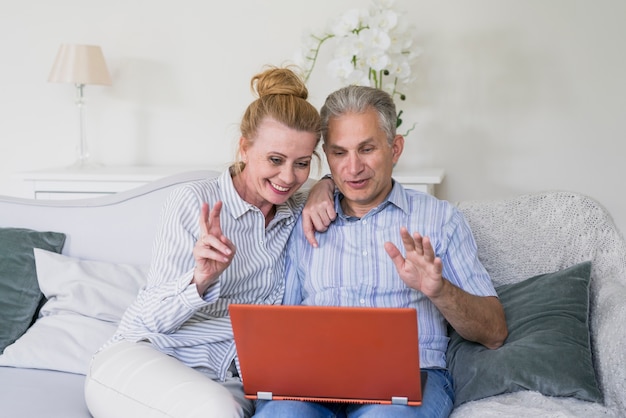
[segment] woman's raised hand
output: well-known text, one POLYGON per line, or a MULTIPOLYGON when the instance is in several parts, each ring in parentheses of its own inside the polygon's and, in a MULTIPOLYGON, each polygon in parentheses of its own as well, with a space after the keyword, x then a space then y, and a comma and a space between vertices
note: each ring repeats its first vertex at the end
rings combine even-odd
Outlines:
POLYGON ((203 203, 199 220, 199 225, 200 235, 193 250, 193 253, 196 263, 193 280, 197 287, 199 294, 203 295, 206 291, 218 278, 230 264, 235 254, 236 249, 234 245, 222 232, 220 222, 220 214, 223 204, 221 201, 217 201, 210 211, 208 203, 203 203))

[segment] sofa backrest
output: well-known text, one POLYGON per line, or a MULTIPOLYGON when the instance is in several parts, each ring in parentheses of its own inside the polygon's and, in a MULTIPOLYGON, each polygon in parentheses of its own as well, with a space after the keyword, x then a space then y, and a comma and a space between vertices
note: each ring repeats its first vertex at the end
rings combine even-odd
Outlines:
POLYGON ((491 275, 496 286, 516 282, 540 274, 553 272, 586 260, 593 261, 592 277, 600 278, 626 273, 626 246, 623 236, 614 223, 609 213, 595 200, 579 193, 563 191, 551 191, 526 194, 506 199, 465 201, 457 204, 470 224, 476 240, 480 258, 491 275))
POLYGON ((219 172, 208 170, 196 170, 169 176, 134 189, 108 196, 75 200, 37 200, 0 196, 0 227, 18 227, 44 231, 63 232, 68 236, 62 254, 85 259, 149 265, 153 239, 163 203, 172 190, 186 182, 218 176, 219 172))

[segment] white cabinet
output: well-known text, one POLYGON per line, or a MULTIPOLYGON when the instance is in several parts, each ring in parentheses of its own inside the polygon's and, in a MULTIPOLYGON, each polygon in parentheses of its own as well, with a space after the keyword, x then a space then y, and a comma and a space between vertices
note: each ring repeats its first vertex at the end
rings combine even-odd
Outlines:
POLYGON ((427 193, 433 195, 437 194, 435 188, 444 180, 444 169, 419 169, 409 173, 407 172, 392 173, 392 177, 399 182, 405 187, 427 193))
MULTIPOLYGON (((190 170, 207 169, 207 167, 189 166, 97 166, 84 168, 63 168, 33 171, 20 173, 19 177, 28 182, 33 197, 37 199, 71 199, 93 197, 111 194, 134 188, 170 175, 190 170)), ((394 173, 393 177, 406 187, 432 194, 435 194, 435 186, 443 182, 444 172, 440 169, 425 169, 407 173, 394 173)))
POLYGON ((93 167, 75 168, 73 167, 23 172, 18 175, 28 183, 33 197, 37 199, 72 199, 93 197, 112 194, 134 188, 170 175, 186 171, 201 169, 207 169, 207 167, 189 166, 97 166, 93 167))

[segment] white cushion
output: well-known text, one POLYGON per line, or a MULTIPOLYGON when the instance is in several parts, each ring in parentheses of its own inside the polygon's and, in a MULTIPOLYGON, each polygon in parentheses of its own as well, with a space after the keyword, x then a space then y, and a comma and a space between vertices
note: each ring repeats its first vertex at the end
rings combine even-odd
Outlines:
POLYGON ((141 287, 145 282, 147 267, 78 259, 39 249, 34 249, 38 281, 42 292, 48 300, 42 308, 38 319, 21 338, 6 348, 0 359, 0 365, 18 367, 57 370, 85 375, 92 356, 114 333, 118 323, 126 308, 132 303, 141 287))

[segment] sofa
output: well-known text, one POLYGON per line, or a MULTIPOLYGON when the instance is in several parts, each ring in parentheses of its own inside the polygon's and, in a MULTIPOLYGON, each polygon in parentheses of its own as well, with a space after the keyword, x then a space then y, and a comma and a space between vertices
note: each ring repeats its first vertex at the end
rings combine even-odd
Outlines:
MULTIPOLYGON (((452 331, 448 357, 457 384, 457 402, 452 417, 508 417, 531 416, 575 417, 618 417, 626 414, 626 272, 626 243, 607 212, 597 202, 580 194, 568 192, 541 192, 503 199, 457 202, 475 233, 480 258, 491 275, 505 307, 511 333, 505 344, 498 350, 488 350, 464 340, 452 331)), ((214 176, 219 173, 203 170, 177 174, 128 191, 108 196, 81 200, 49 201, 0 197, 0 320, 2 324, 0 366, 0 415, 11 418, 28 417, 90 417, 83 396, 84 377, 92 353, 111 336, 122 313, 143 284, 162 203, 173 188, 192 180, 214 176)))

